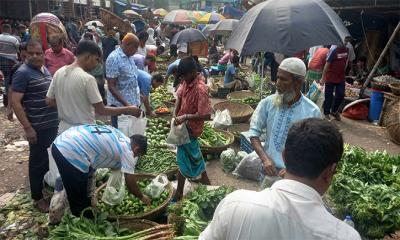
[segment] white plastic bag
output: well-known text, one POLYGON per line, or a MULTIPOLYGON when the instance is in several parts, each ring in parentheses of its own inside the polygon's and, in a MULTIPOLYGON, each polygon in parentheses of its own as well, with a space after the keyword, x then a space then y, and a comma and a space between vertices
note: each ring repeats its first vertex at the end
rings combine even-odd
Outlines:
POLYGON ((231 125, 232 125, 232 121, 229 110, 227 109, 226 109, 222 111, 218 110, 216 111, 215 116, 211 124, 215 128, 224 129, 231 125))
POLYGON ((237 158, 237 156, 235 152, 232 148, 228 148, 228 149, 222 152, 220 156, 220 160, 223 170, 228 173, 233 171, 236 167, 238 163, 237 158))
POLYGON ((51 151, 51 147, 47 149, 48 153, 49 163, 49 171, 45 174, 44 179, 46 183, 50 186, 54 188, 55 186, 56 179, 61 176, 60 175, 59 172, 51 151))
POLYGON ((183 145, 189 143, 190 141, 190 139, 188 131, 186 125, 186 123, 182 123, 182 124, 176 126, 175 123, 175 119, 174 117, 171 121, 171 126, 170 131, 167 137, 166 142, 169 144, 179 145, 183 145))
POLYGON ((144 134, 147 123, 147 118, 145 117, 143 111, 141 115, 141 116, 137 118, 133 116, 129 115, 124 115, 118 116, 118 129, 122 132, 128 137, 130 137, 133 135, 138 134, 142 135, 144 134))
POLYGON ((152 198, 158 198, 165 189, 165 187, 168 183, 168 179, 166 175, 162 174, 160 174, 152 180, 152 182, 146 187, 144 191, 145 193, 146 194, 152 198))
POLYGON ((56 180, 55 186, 55 190, 53 196, 52 196, 49 208, 49 216, 48 216, 50 225, 51 224, 58 224, 61 220, 64 214, 65 210, 68 205, 68 202, 66 192, 64 188, 60 177, 56 180))
POLYGON ((259 181, 260 179, 260 169, 262 168, 262 164, 261 160, 255 151, 254 151, 242 159, 236 168, 233 172, 233 175, 244 178, 252 180, 259 181))
POLYGON ((306 97, 307 97, 315 103, 317 103, 318 100, 321 94, 321 92, 319 84, 315 81, 314 80, 310 87, 308 93, 307 91, 306 97))
POLYGON ((117 205, 121 203, 125 195, 125 183, 124 174, 119 170, 113 170, 113 171, 107 182, 107 185, 103 193, 102 200, 104 202, 110 205, 117 205))

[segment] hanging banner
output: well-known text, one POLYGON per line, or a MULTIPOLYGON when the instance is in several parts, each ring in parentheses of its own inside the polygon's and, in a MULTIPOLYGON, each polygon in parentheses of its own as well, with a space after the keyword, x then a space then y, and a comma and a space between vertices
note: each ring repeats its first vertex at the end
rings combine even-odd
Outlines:
POLYGON ((101 1, 99 0, 92 0, 93 7, 94 6, 101 6, 101 1))

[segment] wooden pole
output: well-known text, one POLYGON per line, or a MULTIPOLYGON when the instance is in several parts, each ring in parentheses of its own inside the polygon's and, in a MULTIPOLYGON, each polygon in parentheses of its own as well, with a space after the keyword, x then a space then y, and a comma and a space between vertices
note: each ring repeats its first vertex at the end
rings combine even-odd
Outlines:
POLYGON ((29 8, 30 20, 32 19, 32 4, 31 0, 28 1, 29 8))
POLYGON ((381 53, 378 59, 373 68, 369 74, 360 92, 360 93, 359 97, 361 98, 362 97, 366 87, 367 87, 376 71, 378 69, 379 65, 383 59, 391 44, 394 40, 397 33, 399 32, 400 28, 400 20, 397 25, 387 43, 385 47, 381 53))

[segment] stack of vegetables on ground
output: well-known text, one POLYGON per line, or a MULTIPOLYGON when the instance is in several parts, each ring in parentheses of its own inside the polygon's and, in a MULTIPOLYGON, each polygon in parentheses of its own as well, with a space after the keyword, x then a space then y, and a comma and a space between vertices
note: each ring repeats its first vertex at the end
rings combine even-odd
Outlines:
POLYGON ((158 148, 149 146, 151 147, 148 150, 146 155, 139 158, 136 167, 136 172, 143 173, 148 173, 155 174, 164 173, 172 170, 176 170, 178 168, 176 160, 176 156, 174 152, 166 148, 158 148))
POLYGON ((177 236, 182 236, 174 239, 196 239, 207 226, 212 219, 216 208, 223 198, 234 190, 234 188, 222 186, 212 190, 207 190, 207 186, 199 186, 179 203, 169 208, 170 216, 169 220, 174 224, 174 228, 177 236))
POLYGON ((150 96, 151 106, 152 104, 153 109, 156 109, 160 107, 165 107, 164 101, 165 102, 171 102, 175 101, 175 98, 172 93, 168 91, 167 87, 163 86, 161 86, 153 90, 150 96))
POLYGON ((202 134, 199 139, 199 140, 201 147, 219 147, 227 145, 230 143, 231 139, 227 139, 224 134, 214 129, 209 123, 205 123, 204 126, 204 130, 202 134))
MULTIPOLYGON (((268 76, 265 76, 264 78, 262 90, 262 98, 264 98, 272 94, 272 90, 274 87, 271 82, 271 81, 268 76)), ((253 81, 254 85, 252 88, 252 89, 256 94, 260 95, 261 89, 261 78, 259 74, 255 74, 255 73, 251 75, 247 78, 250 79, 253 81)))
POLYGON ((341 214, 350 214, 354 220, 356 229, 363 235, 370 238, 383 238, 386 233, 392 233, 400 229, 400 156, 394 157, 389 156, 386 152, 368 152, 361 148, 346 145, 344 154, 335 176, 329 192, 330 197, 341 214))
POLYGON ((152 240, 171 239, 173 235, 170 225, 160 225, 144 230, 135 232, 126 228, 120 227, 118 222, 111 222, 107 221, 107 214, 102 213, 94 216, 94 220, 83 217, 78 218, 68 214, 64 215, 61 223, 56 227, 50 230, 50 239, 56 240, 61 239, 79 240, 88 239, 117 240, 125 240, 129 239, 136 240, 152 240))
POLYGON ((38 212, 32 205, 32 200, 29 192, 22 193, 18 190, 12 198, 7 200, 6 204, 0 207, 0 239, 44 239, 48 234, 48 215, 43 213, 38 212))
MULTIPOLYGON (((166 201, 169 195, 169 190, 165 189, 158 198, 153 198, 149 207, 135 196, 129 193, 130 192, 126 189, 124 198, 120 204, 112 206, 106 203, 102 202, 101 198, 104 191, 104 188, 99 195, 98 200, 97 207, 103 212, 107 213, 111 215, 126 216, 133 216, 145 213, 150 211, 158 207, 166 201)), ((139 187, 141 191, 145 193, 146 186, 150 184, 151 180, 144 180, 138 182, 139 187)))
POLYGON ((148 142, 150 146, 156 146, 165 145, 166 143, 166 139, 169 132, 169 129, 170 125, 168 121, 164 119, 160 118, 151 118, 149 119, 148 120, 147 127, 144 135, 148 138, 148 142))

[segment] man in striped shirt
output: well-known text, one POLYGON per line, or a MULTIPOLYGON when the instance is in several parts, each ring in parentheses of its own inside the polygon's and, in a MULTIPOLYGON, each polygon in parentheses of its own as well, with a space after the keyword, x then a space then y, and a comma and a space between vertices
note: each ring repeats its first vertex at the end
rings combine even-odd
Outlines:
POLYGON ((136 162, 136 157, 146 153, 147 149, 147 138, 141 135, 133 135, 130 139, 117 129, 106 125, 82 125, 72 127, 65 131, 57 137, 52 146, 52 153, 61 176, 67 195, 71 211, 76 216, 80 216, 80 214, 85 208, 90 207, 91 200, 88 188, 91 184, 89 179, 93 179, 91 176, 97 168, 106 168, 119 169, 124 173, 126 184, 130 193, 134 195, 146 204, 150 205, 151 201, 147 196, 141 193, 137 184, 137 179, 134 174, 136 162))
POLYGON ((27 44, 27 61, 19 67, 13 76, 12 85, 13 92, 12 95, 12 106, 17 117, 24 129, 26 137, 29 143, 29 175, 31 192, 35 207, 42 212, 47 212, 49 204, 43 198, 42 192, 44 175, 49 169, 49 163, 47 149, 56 137, 58 128, 58 116, 56 108, 48 107, 45 101, 46 95, 52 78, 49 72, 44 66, 44 55, 41 43, 33 40, 27 44))

